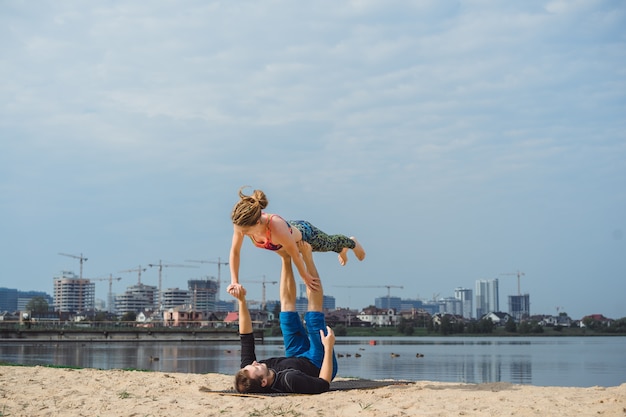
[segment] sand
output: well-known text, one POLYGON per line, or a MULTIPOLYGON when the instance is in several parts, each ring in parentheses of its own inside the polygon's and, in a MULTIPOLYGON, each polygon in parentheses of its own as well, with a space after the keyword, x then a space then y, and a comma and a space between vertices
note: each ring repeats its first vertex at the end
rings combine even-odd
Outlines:
POLYGON ((542 387, 504 383, 472 384, 422 382, 378 388, 328 392, 320 395, 255 396, 245 397, 208 392, 228 390, 233 386, 231 375, 151 372, 118 370, 64 369, 41 367, 2 366, 0 370, 0 416, 239 416, 243 417, 266 416, 304 417, 343 416, 574 416, 626 416, 626 383, 616 387, 573 388, 569 387, 542 387))

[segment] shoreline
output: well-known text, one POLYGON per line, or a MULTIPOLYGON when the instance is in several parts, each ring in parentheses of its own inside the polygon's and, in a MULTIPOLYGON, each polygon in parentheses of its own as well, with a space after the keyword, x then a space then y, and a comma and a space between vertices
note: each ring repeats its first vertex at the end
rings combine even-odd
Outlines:
POLYGON ((626 384, 613 387, 545 387, 504 383, 465 384, 422 381, 383 387, 330 392, 318 395, 251 396, 230 395, 218 392, 232 389, 232 376, 214 373, 202 374, 123 370, 102 370, 86 368, 58 368, 35 366, 0 366, 1 389, 0 415, 21 416, 65 416, 88 415, 111 416, 173 416, 219 415, 239 417, 254 415, 277 415, 305 417, 348 415, 371 416, 406 416, 410 415, 443 416, 457 415, 482 417, 497 415, 533 416, 540 415, 560 416, 587 415, 622 416, 626 415, 626 384))

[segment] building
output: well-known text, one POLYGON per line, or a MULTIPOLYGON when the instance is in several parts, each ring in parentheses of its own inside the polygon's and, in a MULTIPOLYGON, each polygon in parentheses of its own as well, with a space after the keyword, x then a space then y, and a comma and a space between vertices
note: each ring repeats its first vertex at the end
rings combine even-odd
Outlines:
POLYGON ((475 296, 476 304, 476 317, 479 318, 490 312, 495 312, 499 311, 499 299, 498 278, 491 280, 476 280, 476 292, 475 296))
POLYGON ((381 309, 393 309, 396 311, 400 311, 402 306, 402 301, 399 297, 385 296, 383 297, 379 297, 375 298, 375 307, 381 309))
POLYGON ((188 281, 188 290, 190 299, 189 303, 194 311, 201 311, 205 312, 212 311, 216 311, 216 307, 218 288, 218 282, 210 279, 193 279, 188 281))
POLYGON ((50 307, 53 305, 53 298, 48 294, 44 292, 40 291, 18 291, 17 304, 17 311, 24 311, 33 298, 39 297, 43 299, 47 302, 50 307))
POLYGON ((115 297, 115 306, 117 314, 135 313, 154 310, 158 292, 156 286, 147 285, 142 283, 139 283, 128 287, 124 293, 115 297))
POLYGON ((88 279, 82 279, 77 276, 71 271, 62 271, 62 275, 58 277, 54 277, 54 311, 65 313, 74 313, 84 311, 93 311, 95 308, 95 284, 88 279))
POLYGON ((18 295, 18 289, 0 288, 0 312, 14 312, 18 311, 17 305, 18 295))
POLYGON ((238 302, 233 299, 232 301, 218 300, 216 304, 215 312, 224 312, 235 311, 237 308, 237 303, 238 302))
POLYGON ((182 290, 178 288, 171 288, 162 292, 161 301, 162 301, 161 310, 166 310, 181 306, 190 304, 189 301, 190 299, 188 290, 182 290))
POLYGON ((166 326, 175 327, 195 327, 206 326, 210 320, 214 320, 214 316, 213 313, 198 311, 194 311, 193 309, 181 307, 173 307, 175 308, 170 308, 163 312, 163 322, 166 326))
POLYGON ((507 313, 501 312, 490 312, 486 314, 480 319, 488 319, 492 321, 496 326, 504 326, 504 325, 511 320, 514 320, 512 316, 507 313))
POLYGON ((461 301, 461 314, 464 318, 469 319, 473 319, 473 291, 470 289, 460 287, 456 287, 454 291, 454 296, 456 299, 461 301))
POLYGON ((422 300, 412 299, 402 299, 401 302, 399 311, 409 311, 418 310, 423 308, 423 302, 422 300))
POLYGON ((369 307, 361 311, 356 317, 363 322, 371 323, 372 326, 396 326, 398 321, 398 316, 393 309, 379 309, 375 307, 369 307))
MULTIPOLYGON (((301 296, 296 298, 296 311, 301 314, 307 313, 308 309, 308 298, 301 296)), ((336 303, 335 297, 331 296, 323 295, 323 310, 327 311, 331 311, 335 309, 336 303)), ((276 305, 271 303, 266 303, 266 311, 272 311, 274 310, 267 307, 271 306, 276 305)))
POLYGON ((443 313, 456 316, 463 316, 463 306, 462 301, 454 297, 447 297, 439 300, 439 313, 443 313))
POLYGON ((523 295, 514 295, 508 296, 509 314, 514 318, 516 322, 520 323, 521 321, 530 317, 530 309, 529 294, 525 294, 523 295))

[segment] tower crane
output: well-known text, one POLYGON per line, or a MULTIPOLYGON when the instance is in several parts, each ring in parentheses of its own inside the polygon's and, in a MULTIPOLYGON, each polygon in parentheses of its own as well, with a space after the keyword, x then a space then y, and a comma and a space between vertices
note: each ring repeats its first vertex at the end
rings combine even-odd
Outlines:
POLYGON ((109 288, 107 296, 107 309, 109 313, 113 313, 112 307, 113 303, 112 284, 113 280, 119 281, 123 278, 119 277, 113 278, 113 274, 110 274, 109 278, 93 278, 90 280, 99 281, 108 281, 109 283, 108 288, 109 288))
POLYGON ((81 280, 83 277, 83 263, 89 259, 85 257, 84 258, 82 253, 79 255, 75 255, 63 253, 57 253, 60 255, 69 257, 77 259, 79 259, 80 263, 80 274, 79 276, 81 280))
POLYGON ((387 288, 387 308, 390 308, 390 292, 391 288, 396 288, 403 289, 403 286, 391 285, 339 285, 334 287, 356 288, 387 288))
POLYGON ((279 282, 277 281, 266 281, 265 276, 264 274, 263 276, 263 280, 247 280, 244 282, 249 283, 261 283, 262 285, 262 296, 261 309, 265 311, 266 303, 266 284, 276 284, 279 282))
POLYGON ((517 281, 518 295, 522 295, 521 294, 520 277, 525 275, 525 273, 523 272, 518 271, 515 273, 502 273, 499 275, 504 276, 517 276, 517 281))
POLYGON ((163 264, 160 259, 158 264, 148 264, 149 267, 158 267, 158 301, 159 309, 163 308, 162 307, 162 269, 165 267, 178 267, 197 268, 194 266, 179 264, 163 264))
POLYGON ((120 271, 119 272, 119 273, 123 273, 138 272, 138 284, 141 284, 141 274, 144 270, 145 272, 147 268, 142 268, 140 264, 138 267, 138 268, 131 269, 120 271))
POLYGON ((218 269, 217 282, 217 286, 216 301, 219 301, 219 295, 221 283, 221 266, 224 265, 229 265, 229 263, 227 262, 223 262, 219 256, 216 261, 210 260, 185 260, 185 262, 205 263, 216 264, 217 264, 218 269))

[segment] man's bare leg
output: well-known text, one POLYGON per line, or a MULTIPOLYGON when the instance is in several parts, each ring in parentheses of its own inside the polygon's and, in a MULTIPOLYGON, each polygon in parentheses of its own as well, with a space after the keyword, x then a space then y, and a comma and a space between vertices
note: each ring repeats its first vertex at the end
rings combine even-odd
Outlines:
POLYGON ((296 311, 296 286, 291 257, 285 254, 281 255, 282 265, 281 269, 280 288, 280 293, 281 311, 296 311))
MULTIPOLYGON (((297 244, 308 272, 315 277, 319 278, 319 274, 314 263, 311 245, 303 241, 301 241, 297 244)), ((323 312, 323 288, 320 280, 320 286, 318 291, 311 291, 307 286, 308 307, 308 311, 323 312)))

